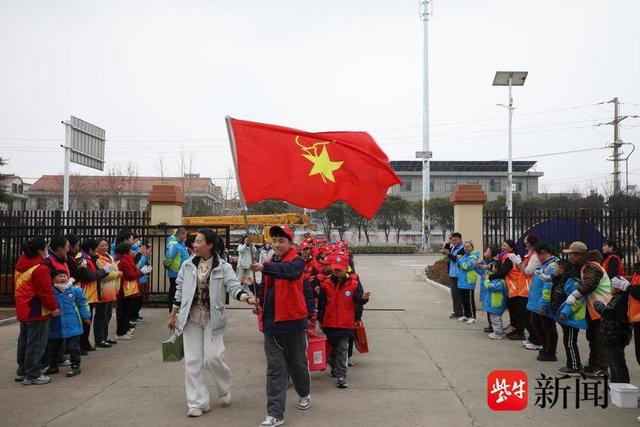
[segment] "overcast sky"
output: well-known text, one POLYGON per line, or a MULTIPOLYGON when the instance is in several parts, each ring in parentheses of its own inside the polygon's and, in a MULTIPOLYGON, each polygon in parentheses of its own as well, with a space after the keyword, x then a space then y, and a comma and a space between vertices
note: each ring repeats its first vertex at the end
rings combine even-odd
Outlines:
MULTIPOLYGON (((176 175, 181 151, 194 158, 194 171, 213 178, 220 186, 233 169, 223 116, 291 126, 310 131, 363 130, 370 132, 392 160, 411 160, 421 148, 422 26, 416 0, 393 0, 145 1, 0 0, 0 155, 11 161, 3 170, 29 178, 62 173, 64 127, 59 123, 73 114, 107 130, 107 164, 136 163, 140 175, 158 175, 161 157, 168 175, 176 175)), ((640 115, 640 2, 636 0, 436 0, 430 26, 430 106, 434 160, 485 160, 507 158, 506 111, 495 104, 507 102, 507 88, 491 87, 495 70, 529 70, 526 86, 515 89, 514 158, 606 146, 613 138, 612 126, 596 126, 612 120, 613 104, 594 105, 619 96, 623 115, 640 115)), ((543 171, 542 189, 558 192, 610 183, 612 163, 605 160, 611 151, 602 150, 538 158, 537 170, 543 171)), ((622 122, 621 139, 640 144, 640 119, 629 118, 622 122)), ((630 182, 640 184, 640 148, 629 160, 630 182)), ((99 172, 73 164, 72 173, 94 174, 99 172)))

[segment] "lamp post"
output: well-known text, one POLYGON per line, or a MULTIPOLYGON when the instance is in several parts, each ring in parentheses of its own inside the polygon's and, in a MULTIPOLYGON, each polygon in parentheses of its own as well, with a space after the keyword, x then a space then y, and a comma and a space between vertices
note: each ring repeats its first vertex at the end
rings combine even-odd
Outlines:
POLYGON ((529 72, 523 71, 497 71, 494 77, 493 86, 508 86, 508 105, 502 105, 508 109, 508 182, 506 194, 506 202, 508 214, 509 234, 509 238, 513 238, 513 182, 512 159, 512 119, 514 107, 513 105, 512 86, 523 86, 529 72))

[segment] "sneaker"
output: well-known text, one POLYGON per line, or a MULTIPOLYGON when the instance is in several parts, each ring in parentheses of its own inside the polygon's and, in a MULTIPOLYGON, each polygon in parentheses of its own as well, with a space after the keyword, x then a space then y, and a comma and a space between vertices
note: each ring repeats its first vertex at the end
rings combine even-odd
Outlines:
POLYGON ((79 366, 75 366, 77 367, 72 367, 70 371, 68 373, 67 371, 66 377, 73 377, 79 375, 81 372, 81 370, 79 366))
POLYGON ((527 339, 526 339, 521 342, 522 346, 522 347, 526 347, 528 343, 529 345, 530 343, 531 342, 527 339))
POLYGON ((494 340, 501 340, 505 337, 504 336, 503 334, 498 334, 494 332, 488 334, 488 338, 494 340))
POLYGON ((139 317, 136 319, 136 323, 144 323, 144 321, 143 317, 139 317))
POLYGON ((16 377, 14 379, 15 382, 23 382, 26 377, 23 375, 16 375, 16 377))
POLYGON ((116 336, 116 340, 120 341, 121 340, 130 340, 134 338, 130 335, 126 334, 121 336, 119 335, 116 336))
POLYGON ((275 427, 284 424, 284 419, 281 419, 270 416, 266 416, 265 420, 260 424, 260 427, 275 427))
POLYGON ((469 325, 475 324, 478 321, 474 318, 470 318, 465 322, 469 325))
POLYGON ((101 348, 111 348, 112 346, 111 344, 105 341, 102 342, 97 344, 96 343, 96 347, 101 348))
POLYGON ((347 361, 347 365, 350 367, 356 366, 354 365, 356 364, 352 361, 352 357, 348 357, 347 361))
POLYGON ((485 333, 490 333, 494 332, 493 328, 491 327, 485 327, 484 330, 485 333))
POLYGON ((585 374, 588 378, 595 379, 601 379, 608 375, 608 374, 607 370, 603 369, 596 368, 596 369, 590 372, 585 374))
POLYGON ((525 340, 526 337, 525 337, 524 333, 514 331, 506 335, 509 340, 520 341, 525 340))
POLYGON ((515 328, 511 325, 509 325, 503 328, 503 333, 507 335, 513 332, 514 332, 515 328))
POLYGON ((228 392, 224 395, 219 397, 218 399, 220 406, 224 407, 228 407, 231 403, 231 394, 232 393, 228 392))
POLYGON ((556 362, 557 358, 555 354, 553 353, 542 352, 541 350, 536 358, 536 360, 546 362, 552 362, 550 361, 556 362))
POLYGON ((463 316, 461 317, 460 317, 456 320, 460 322, 465 322, 469 320, 467 317, 463 316))
POLYGON ((558 369, 558 373, 562 375, 571 376, 581 376, 581 369, 574 369, 567 367, 562 367, 558 369))
POLYGON ((189 408, 188 413, 188 417, 199 417, 203 415, 203 413, 210 411, 210 406, 206 406, 205 408, 189 408))
POLYGON ((130 321, 129 323, 130 329, 135 329, 136 326, 136 322, 134 321, 130 321))
POLYGON ((51 368, 47 367, 43 370, 43 374, 48 376, 49 375, 58 374, 59 372, 59 368, 51 368))
POLYGON ((533 344, 529 342, 529 343, 525 345, 525 348, 528 350, 534 350, 539 351, 543 349, 543 347, 544 346, 540 345, 533 344))
POLYGON ((338 378, 337 384, 337 388, 344 389, 348 387, 348 384, 346 378, 342 377, 340 378, 338 378))
POLYGON ((455 313, 453 313, 453 312, 449 314, 449 319, 458 319, 460 316, 455 313))
POLYGON ((135 328, 131 328, 127 331, 127 335, 132 336, 133 336, 134 332, 135 332, 135 328))
POLYGON ((23 380, 22 384, 26 386, 29 385, 40 385, 47 384, 51 382, 51 378, 50 377, 45 375, 41 375, 40 377, 32 379, 26 378, 23 380))
POLYGON ((58 365, 61 366, 65 366, 63 367, 70 366, 71 366, 71 363, 69 359, 65 359, 58 365))
POLYGON ((589 365, 583 367, 582 372, 585 374, 589 374, 595 371, 597 369, 589 365))
POLYGON ((299 400, 298 405, 298 409, 302 410, 306 410, 310 408, 311 404, 311 402, 310 395, 309 395, 305 397, 300 397, 299 400))
POLYGON ((114 340, 108 339, 104 341, 109 344, 114 345, 118 344, 117 340, 114 340))

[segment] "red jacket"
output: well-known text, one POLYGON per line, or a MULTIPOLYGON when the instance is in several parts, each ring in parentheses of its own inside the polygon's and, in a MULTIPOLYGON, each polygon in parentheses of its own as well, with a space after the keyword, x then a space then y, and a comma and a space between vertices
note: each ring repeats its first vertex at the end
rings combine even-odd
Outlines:
MULTIPOLYGON (((303 280, 302 276, 296 279, 286 279, 274 277, 268 274, 268 266, 263 272, 263 300, 261 304, 264 308, 269 288, 274 287, 275 294, 274 303, 275 312, 274 317, 275 322, 306 319, 308 314, 303 288, 303 280)), ((291 261, 298 257, 296 249, 292 247, 279 263, 286 263, 291 261)), ((262 323, 262 317, 265 310, 260 310, 260 320, 262 323)), ((278 263, 266 262, 265 267, 270 264, 276 264, 278 263)))
POLYGON ((71 277, 70 270, 66 261, 62 261, 58 260, 56 255, 51 252, 50 251, 49 256, 46 260, 46 263, 50 266, 51 272, 58 270, 65 271, 70 279, 71 277))
POLYGON ((336 284, 333 280, 333 276, 328 276, 323 279, 321 283, 321 291, 319 311, 318 317, 320 320, 322 328, 349 329, 355 329, 355 309, 356 303, 361 304, 367 302, 361 300, 362 294, 362 287, 359 286, 357 274, 350 274, 344 281, 340 281, 336 284))
POLYGON ((303 282, 307 280, 311 280, 312 281, 314 280, 316 275, 317 275, 317 268, 315 259, 311 258, 309 260, 305 260, 305 264, 304 271, 302 278, 303 282))
POLYGON ((22 253, 17 262, 14 277, 14 289, 16 305, 16 315, 18 320, 22 322, 45 320, 49 319, 51 316, 50 312, 57 309, 58 305, 54 295, 50 269, 44 258, 37 256, 33 258, 29 258, 22 253))
POLYGON ((119 294, 128 297, 136 296, 139 292, 139 288, 138 279, 145 274, 141 270, 137 269, 133 258, 129 253, 124 255, 118 255, 117 265, 119 270, 123 273, 122 280, 122 284, 119 290, 119 294))

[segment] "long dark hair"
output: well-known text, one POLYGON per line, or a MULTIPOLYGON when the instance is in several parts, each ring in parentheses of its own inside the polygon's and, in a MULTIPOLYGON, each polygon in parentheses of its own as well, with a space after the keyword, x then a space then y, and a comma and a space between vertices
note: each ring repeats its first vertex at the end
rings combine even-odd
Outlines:
POLYGON ((26 241, 22 244, 22 250, 23 254, 29 258, 35 258, 38 254, 38 250, 46 250, 46 242, 44 238, 38 237, 33 238, 33 239, 26 241))

